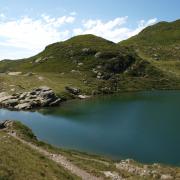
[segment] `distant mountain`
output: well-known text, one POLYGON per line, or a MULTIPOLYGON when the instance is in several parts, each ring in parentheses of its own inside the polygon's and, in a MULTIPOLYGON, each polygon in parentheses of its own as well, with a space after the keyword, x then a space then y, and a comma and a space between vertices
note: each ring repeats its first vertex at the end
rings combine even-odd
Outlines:
POLYGON ((11 91, 15 92, 20 90, 23 91, 34 88, 35 86, 44 85, 51 87, 57 93, 61 94, 64 92, 65 86, 70 86, 79 87, 85 94, 109 93, 125 91, 156 89, 172 89, 177 88, 177 79, 172 78, 150 62, 138 56, 132 47, 123 46, 93 35, 80 35, 63 42, 57 42, 46 47, 44 51, 30 58, 12 61, 0 61, 1 83, 1 89, 7 91, 11 91), (11 78, 10 74, 18 74, 16 73, 7 73, 10 72, 17 72, 21 74, 11 78))
MULTIPOLYGON (((88 69, 98 64, 98 59, 102 59, 100 63, 104 62, 104 59, 110 59, 119 55, 123 56, 127 55, 131 55, 133 51, 129 50, 128 48, 120 47, 116 44, 112 42, 96 36, 92 35, 80 35, 63 42, 58 42, 47 46, 44 51, 30 58, 20 60, 10 61, 2 61, 0 64, 0 71, 2 72, 10 70, 11 71, 15 71, 19 70, 22 71, 28 71, 30 70, 34 72, 68 72, 73 69, 77 69, 77 64, 84 62, 84 68, 88 69), (99 54, 100 58, 96 58, 95 55, 98 52, 102 52, 99 54)), ((121 57, 121 61, 126 57, 121 57)))
POLYGON ((145 56, 158 60, 180 60, 180 20, 177 20, 173 22, 160 22, 154 25, 150 26, 146 28, 141 32, 137 35, 133 37, 119 43, 121 45, 129 46, 133 46, 135 49, 145 56))

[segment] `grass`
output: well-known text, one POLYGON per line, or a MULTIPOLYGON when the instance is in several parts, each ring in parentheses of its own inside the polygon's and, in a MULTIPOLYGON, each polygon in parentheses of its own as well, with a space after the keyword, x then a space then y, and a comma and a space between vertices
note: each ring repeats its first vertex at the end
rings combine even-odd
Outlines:
MULTIPOLYGON (((64 90, 64 86, 72 86, 80 88, 85 94, 91 94, 93 90, 102 93, 119 93, 123 91, 153 90, 156 89, 180 89, 180 62, 177 61, 180 56, 178 49, 179 43, 179 21, 171 23, 161 23, 146 29, 139 35, 123 42, 119 45, 101 38, 92 35, 78 36, 66 41, 53 44, 46 47, 46 49, 37 55, 30 58, 14 61, 4 61, 0 62, 0 91, 5 91, 11 93, 22 92, 27 91, 36 87, 45 85, 51 87, 58 95, 68 97, 64 90), (94 68, 98 69, 97 66, 102 66, 98 71, 112 76, 108 79, 97 79, 92 70, 94 68), (11 76, 6 73, 20 71, 23 75, 11 76), (94 58, 96 52, 102 52, 103 58, 94 58), (153 55, 157 53, 159 60, 155 60, 153 55), (37 59, 45 59, 44 61, 36 63, 37 59), (89 49, 88 52, 83 52, 84 47, 89 49), (134 52, 133 47, 137 51, 138 55, 134 52), (33 73, 27 77, 26 73, 33 73), (78 63, 84 64, 80 67, 78 63)), ((16 179, 21 180, 24 176, 28 179, 58 179, 78 179, 76 177, 43 156, 17 141, 8 136, 5 132, 0 131, 0 180, 11 179, 16 179)), ((19 136, 25 140, 33 143, 53 153, 61 153, 76 165, 95 175, 104 177, 102 171, 115 171, 130 179, 137 179, 141 178, 127 172, 116 169, 113 161, 106 158, 75 151, 56 148, 43 142, 38 141, 30 129, 18 122, 14 122, 13 127, 19 136)), ((161 173, 167 173, 171 168, 162 166, 161 173)), ((180 170, 173 168, 175 173, 180 170)))
MULTIPOLYGON (((1 79, 0 84, 1 84, 0 88, 1 92, 5 91, 11 94, 18 92, 28 91, 36 87, 43 86, 48 86, 52 88, 58 95, 67 97, 67 94, 65 92, 65 86, 72 86, 77 87, 81 89, 83 93, 91 95, 94 90, 97 91, 103 87, 107 87, 113 90, 110 93, 114 92, 119 93, 117 92, 128 91, 146 90, 157 89, 179 89, 179 79, 178 63, 170 64, 170 62, 163 63, 157 62, 153 62, 153 65, 161 71, 162 73, 157 72, 157 77, 155 73, 152 75, 148 75, 145 71, 146 76, 131 76, 124 74, 117 74, 116 77, 118 80, 115 87, 114 82, 110 80, 106 81, 107 80, 99 80, 90 76, 87 76, 87 73, 83 72, 79 73, 71 73, 62 75, 58 73, 36 73, 35 75, 29 76, 20 75, 18 76, 10 76, 6 74, 2 74, 0 78, 1 79), (172 74, 176 74, 178 76, 172 76, 172 74), (172 73, 167 72, 172 70, 172 73), (113 87, 116 88, 114 91, 113 87), (86 80, 86 83, 83 81, 86 80)), ((152 74, 152 70, 148 72, 152 74)))
POLYGON ((90 173, 95 175, 98 176, 104 176, 102 172, 100 171, 110 170, 108 171, 113 170, 115 169, 114 162, 111 160, 107 158, 96 155, 91 155, 86 153, 70 150, 68 150, 56 148, 50 145, 40 141, 38 141, 31 130, 20 122, 19 121, 15 121, 11 130, 15 130, 18 136, 26 141, 31 142, 36 145, 41 147, 47 150, 48 151, 56 154, 57 153, 63 154, 65 157, 76 165, 90 173))
MULTIPOLYGON (((83 89, 83 91, 87 91, 92 88, 93 84, 88 84, 90 85, 85 86, 83 80, 83 76, 75 73, 71 73, 67 75, 63 75, 55 73, 44 73, 38 74, 38 73, 35 75, 31 75, 33 76, 26 77, 22 75, 16 76, 17 77, 6 75, 7 74, 1 75, 1 91, 5 91, 11 93, 27 91, 32 89, 36 87, 43 86, 48 86, 52 88, 57 94, 62 93, 64 92, 65 88, 65 86, 74 86, 83 89)), ((90 77, 89 80, 90 81, 91 81, 90 77)))
MULTIPOLYGON (((169 89, 167 88, 179 89, 180 79, 180 38, 179 40, 180 34, 180 20, 176 20, 178 21, 170 22, 171 23, 165 22, 161 22, 154 25, 146 28, 141 32, 137 35, 129 39, 119 43, 120 46, 124 46, 131 47, 135 50, 140 57, 148 62, 159 72, 164 75, 164 78, 160 77, 160 79, 157 75, 157 79, 159 79, 159 83, 157 80, 157 83, 161 84, 160 87, 156 87, 156 88, 169 89), (166 81, 167 79, 167 82, 161 82, 161 80, 166 81)), ((148 84, 152 84, 153 87, 154 85, 153 81, 149 81, 148 84)))
POLYGON ((117 93, 124 91, 132 91, 152 89, 179 89, 178 83, 177 79, 169 76, 154 64, 142 59, 136 54, 132 48, 122 46, 93 35, 83 35, 74 37, 66 41, 53 44, 46 47, 44 51, 30 58, 14 61, 4 61, 0 62, 0 70, 1 74, 0 79, 0 90, 8 92, 12 94, 18 92, 23 92, 34 88, 34 87, 46 85, 53 89, 58 95, 68 98, 64 88, 67 86, 72 86, 80 88, 84 94, 90 95, 95 92, 96 94, 117 93), (97 75, 92 72, 93 68, 103 75, 103 79, 97 79, 97 75), (18 72, 22 72, 22 75, 12 76, 8 75, 8 72, 18 72), (101 52, 101 56, 98 58, 94 57, 97 52, 101 52), (34 74, 27 75, 25 74, 32 72, 34 74), (37 62, 37 60, 41 60, 41 62, 37 62), (88 51, 83 52, 84 49, 88 51), (162 80, 166 78, 166 81, 162 80))
MULTIPOLYGON (((38 180, 41 179, 52 179, 53 176, 55 180, 56 179, 79 179, 66 171, 61 167, 49 160, 45 157, 19 142, 8 136, 6 132, 0 131, 0 155, 0 179, 24 179, 21 177, 27 177, 28 180, 34 178, 38 180)), ((145 177, 141 177, 135 174, 122 169, 117 169, 115 165, 116 162, 110 159, 96 155, 91 155, 86 153, 70 150, 60 149, 52 146, 43 142, 38 141, 31 130, 18 121, 14 121, 12 126, 10 130, 16 131, 17 135, 21 138, 38 146, 52 153, 56 154, 60 153, 61 154, 74 164, 92 174, 98 177, 101 177, 106 179, 103 173, 105 171, 115 172, 127 179, 152 179, 152 176, 145 177)), ((180 168, 176 167, 172 167, 163 165, 145 165, 131 160, 131 166, 141 168, 145 166, 152 171, 156 170, 160 174, 171 174, 174 178, 180 172, 180 168)), ((158 174, 157 179, 161 178, 158 174)))
POLYGON ((79 167, 92 174, 98 177, 102 177, 105 178, 103 171, 112 171, 112 172, 116 171, 125 177, 129 177, 129 173, 122 171, 117 170, 114 163, 116 163, 114 161, 108 158, 104 157, 98 155, 88 154, 84 152, 81 152, 73 150, 62 149, 54 147, 49 144, 45 143, 41 141, 38 141, 31 130, 20 122, 19 121, 15 121, 11 130, 15 130, 18 136, 25 140, 43 148, 44 149, 52 153, 58 154, 59 153, 65 156, 68 160, 72 162, 79 167))
POLYGON ((133 37, 119 43, 121 45, 129 47, 129 46, 134 47, 139 53, 139 51, 145 54, 146 56, 160 60, 166 61, 173 60, 180 60, 180 32, 180 20, 177 20, 173 22, 161 22, 154 25, 146 28, 141 32, 137 35, 133 37))
POLYGON ((52 161, 43 156, 30 148, 28 146, 24 145, 18 141, 13 138, 9 136, 4 132, 0 131, 0 163, 0 179, 3 180, 25 180, 23 179, 32 180, 30 179, 42 180, 47 179, 45 180, 60 179, 79 179, 79 178, 66 171, 63 167, 61 167, 52 161))

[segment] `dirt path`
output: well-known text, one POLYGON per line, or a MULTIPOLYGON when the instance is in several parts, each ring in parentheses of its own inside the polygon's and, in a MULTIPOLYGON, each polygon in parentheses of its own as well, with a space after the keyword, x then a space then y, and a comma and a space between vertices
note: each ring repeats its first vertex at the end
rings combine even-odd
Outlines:
POLYGON ((108 162, 101 160, 99 160, 91 158, 82 157, 79 155, 73 155, 73 157, 79 158, 79 159, 92 161, 100 163, 105 165, 107 166, 110 164, 108 162))
POLYGON ((45 156, 50 159, 62 166, 66 169, 70 171, 72 173, 78 176, 84 180, 100 180, 103 178, 100 178, 96 177, 81 169, 67 160, 67 158, 59 154, 54 154, 47 151, 42 148, 35 145, 22 139, 18 137, 17 137, 15 133, 7 133, 10 135, 21 142, 22 143, 27 145, 33 149, 37 151, 45 156))

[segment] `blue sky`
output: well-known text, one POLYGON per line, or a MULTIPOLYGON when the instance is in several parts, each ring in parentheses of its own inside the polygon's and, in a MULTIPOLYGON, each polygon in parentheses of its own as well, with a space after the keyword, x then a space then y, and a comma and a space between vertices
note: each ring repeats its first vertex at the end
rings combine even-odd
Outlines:
POLYGON ((160 21, 173 21, 180 18, 180 13, 179 9, 180 5, 180 0, 153 0, 149 1, 145 0, 70 0, 32 0, 28 1, 20 0, 1 0, 0 11, 0 59, 9 58, 21 58, 33 55, 42 50, 47 45, 54 42, 65 40, 76 35, 90 33, 100 36, 113 41, 117 42, 132 36, 140 32, 145 27, 160 21))

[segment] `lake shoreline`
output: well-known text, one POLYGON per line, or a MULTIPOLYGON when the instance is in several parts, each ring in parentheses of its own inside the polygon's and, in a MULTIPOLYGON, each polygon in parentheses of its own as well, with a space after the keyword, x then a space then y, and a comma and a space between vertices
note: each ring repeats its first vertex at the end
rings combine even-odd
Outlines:
MULTIPOLYGON (((172 166, 155 163, 151 164, 140 163, 130 159, 127 159, 118 161, 114 161, 105 158, 101 156, 93 155, 76 151, 70 150, 65 150, 57 148, 43 142, 38 141, 32 131, 21 123, 13 121, 8 121, 4 122, 4 129, 0 128, 0 133, 4 132, 11 136, 22 143, 27 145, 36 150, 40 151, 40 153, 44 153, 48 155, 47 157, 50 158, 52 154, 52 161, 56 161, 59 155, 62 159, 63 162, 65 157, 68 164, 69 161, 74 164, 75 162, 80 160, 83 163, 87 161, 93 161, 94 165, 93 166, 97 171, 93 171, 89 169, 82 164, 80 164, 76 165, 75 169, 80 168, 78 172, 87 171, 81 174, 76 173, 76 170, 70 171, 77 175, 84 176, 84 173, 91 177, 97 178, 106 177, 112 178, 114 177, 125 178, 129 177, 138 178, 138 177, 158 179, 174 179, 179 177, 180 169, 179 167, 172 166), (103 164, 104 168, 98 171, 98 163, 103 164)), ((70 168, 69 166, 70 170, 73 170, 70 168)), ((71 166, 74 167, 74 165, 71 166)))
MULTIPOLYGON (((91 101, 93 99, 95 100, 101 98, 109 98, 107 97, 111 98, 112 96, 117 97, 115 96, 120 97, 118 96, 124 97, 124 95, 129 95, 129 93, 133 95, 135 94, 133 93, 138 94, 140 93, 141 95, 141 92, 142 92, 144 91, 136 91, 137 92, 133 91, 134 92, 130 91, 132 92, 123 92, 123 95, 121 94, 122 95, 118 94, 114 94, 103 96, 105 95, 95 96, 89 99, 81 100, 81 101, 85 102, 83 101, 91 101)), ((60 109, 62 105, 63 108, 64 105, 73 103, 75 104, 80 101, 79 99, 72 99, 61 103, 60 107, 59 107, 60 109)), ((152 90, 154 91, 145 91, 144 93, 146 94, 147 92, 148 94, 154 92, 159 92, 159 90, 154 90, 156 91, 152 90)), ((167 90, 171 92, 175 92, 178 90, 167 90)), ((69 149, 74 150, 71 148, 66 148, 64 149, 69 149)), ((35 111, 39 110, 41 109, 35 109, 35 111)), ((171 165, 172 167, 172 164, 168 164, 166 165, 171 165)), ((145 164, 143 161, 142 164, 145 164)), ((168 91, 164 91, 162 92, 166 92, 168 91)))

